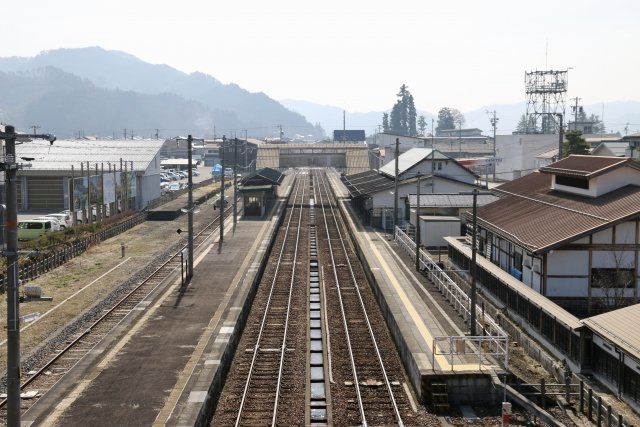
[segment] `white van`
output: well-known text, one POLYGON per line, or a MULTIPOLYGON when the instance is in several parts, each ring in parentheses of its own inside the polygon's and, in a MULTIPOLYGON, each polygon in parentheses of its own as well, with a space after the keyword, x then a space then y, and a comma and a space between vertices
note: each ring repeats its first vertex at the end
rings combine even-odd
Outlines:
POLYGON ((233 168, 225 168, 224 171, 225 177, 233 177, 233 168))

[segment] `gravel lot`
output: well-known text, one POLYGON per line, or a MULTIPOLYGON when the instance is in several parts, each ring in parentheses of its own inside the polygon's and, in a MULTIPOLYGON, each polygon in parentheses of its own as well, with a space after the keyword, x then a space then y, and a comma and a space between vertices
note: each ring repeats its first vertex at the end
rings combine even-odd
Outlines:
MULTIPOLYGON (((118 236, 93 246, 82 255, 26 284, 42 286, 43 296, 53 296, 53 302, 34 302, 20 304, 20 316, 39 312, 42 316, 36 321, 22 325, 21 338, 21 357, 24 362, 42 344, 99 301, 104 298, 171 246, 185 240, 186 236, 177 234, 175 230, 179 228, 187 229, 187 216, 183 215, 176 220, 167 222, 146 222, 127 231, 118 236), (125 258, 121 257, 121 243, 125 243, 125 258)), ((0 363, 6 367, 6 314, 7 308, 6 304, 0 304, 0 363)), ((194 190, 194 199, 217 189, 218 184, 213 184, 194 190)), ((203 219, 208 211, 204 207, 194 220, 203 219)))

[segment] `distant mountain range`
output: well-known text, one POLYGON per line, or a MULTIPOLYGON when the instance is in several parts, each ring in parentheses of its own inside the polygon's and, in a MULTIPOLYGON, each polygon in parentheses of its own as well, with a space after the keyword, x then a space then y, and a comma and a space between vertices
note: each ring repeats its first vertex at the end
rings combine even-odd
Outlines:
MULTIPOLYGON (((312 123, 319 122, 329 134, 334 130, 343 128, 343 117, 346 129, 364 129, 368 135, 377 131, 382 123, 383 112, 389 113, 391 110, 362 113, 345 112, 341 108, 334 106, 321 105, 301 100, 286 100, 279 101, 286 107, 303 115, 312 123)), ((619 101, 588 105, 583 107, 587 115, 594 114, 603 118, 607 132, 618 132, 624 136, 626 127, 628 133, 640 132, 640 101, 619 101)), ((516 128, 519 120, 526 111, 526 101, 521 103, 488 105, 473 111, 463 112, 466 122, 464 127, 481 129, 486 134, 491 134, 492 129, 488 113, 495 110, 498 119, 497 134, 511 134, 516 128)), ((428 124, 427 133, 431 133, 431 118, 437 126, 437 113, 427 112, 418 110, 417 115, 424 115, 428 124)), ((569 120, 572 120, 571 110, 568 105, 565 110, 569 120)))
MULTIPOLYGON (((343 111, 341 107, 321 105, 301 100, 283 100, 279 102, 262 93, 251 93, 234 84, 223 84, 211 76, 198 72, 187 74, 166 65, 149 64, 127 53, 91 47, 87 48, 50 50, 31 58, 20 57, 0 58, 0 122, 11 124, 24 131, 35 125, 40 127, 40 131, 55 133, 60 137, 83 135, 119 137, 135 135, 149 137, 158 132, 161 138, 190 134, 212 138, 215 127, 216 135, 237 133, 243 137, 245 128, 250 137, 279 137, 280 125, 286 137, 298 135, 322 137, 324 132, 330 137, 335 129, 363 129, 370 135, 380 128, 384 111, 360 113, 343 111)), ((604 106, 604 121, 608 131, 625 133, 626 123, 629 133, 640 132, 640 101, 619 101, 584 106, 585 112, 601 116, 604 106)), ((467 128, 478 128, 489 134, 491 129, 487 110, 497 112, 499 134, 512 133, 526 108, 525 102, 515 104, 491 105, 464 113, 467 128)), ((437 112, 418 111, 418 115, 424 115, 431 131, 431 119, 437 120, 437 112)))
POLYGON ((280 124, 286 136, 315 134, 317 129, 300 114, 289 110, 263 93, 251 93, 234 84, 224 85, 211 76, 201 73, 186 74, 168 66, 150 64, 126 53, 93 47, 76 49, 61 49, 44 52, 32 58, 14 57, 0 59, 0 87, 3 95, 0 99, 0 121, 12 124, 22 130, 35 124, 48 132, 54 132, 61 136, 73 136, 80 132, 103 136, 121 135, 126 127, 139 135, 150 136, 157 129, 165 137, 189 133, 200 136, 211 135, 215 126, 217 135, 236 133, 243 136, 245 128, 250 136, 265 137, 278 135, 280 124))

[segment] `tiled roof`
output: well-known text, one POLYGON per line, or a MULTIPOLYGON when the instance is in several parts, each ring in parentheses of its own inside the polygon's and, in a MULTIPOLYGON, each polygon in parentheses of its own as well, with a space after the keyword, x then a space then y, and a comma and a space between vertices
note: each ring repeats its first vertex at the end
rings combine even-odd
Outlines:
MULTIPOLYGON (((543 173, 534 173, 504 184, 493 190, 501 196, 500 200, 478 208, 477 212, 478 224, 499 234, 505 234, 533 253, 545 252, 565 243, 640 214, 640 187, 636 185, 628 185, 595 198, 563 193, 550 189, 552 175, 543 173)), ((467 211, 464 216, 471 219, 471 214, 467 211)))
POLYGON ((341 180, 345 185, 350 194, 351 197, 355 198, 357 197, 368 196, 379 191, 387 189, 394 188, 395 183, 394 179, 382 174, 375 170, 370 170, 365 172, 346 176, 342 176, 341 180))
POLYGON ((634 160, 628 158, 582 155, 572 155, 550 165, 539 168, 540 172, 551 173, 565 175, 591 177, 596 176, 616 168, 624 166, 632 166, 640 169, 634 160))
POLYGON ((639 357, 640 353, 640 335, 637 330, 640 323, 640 304, 636 304, 631 306, 609 312, 585 319, 584 318, 581 322, 596 333, 615 345, 629 353, 639 357))

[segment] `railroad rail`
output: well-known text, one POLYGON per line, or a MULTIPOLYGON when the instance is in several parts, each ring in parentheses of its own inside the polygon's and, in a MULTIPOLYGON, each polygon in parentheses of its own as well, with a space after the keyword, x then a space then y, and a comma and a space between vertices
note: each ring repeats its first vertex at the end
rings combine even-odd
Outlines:
POLYGON ((353 379, 353 390, 358 408, 359 420, 349 420, 348 424, 358 424, 366 427, 369 423, 376 425, 404 425, 400 410, 394 392, 378 343, 361 290, 363 280, 357 278, 351 260, 354 251, 349 247, 348 236, 340 230, 345 228, 338 210, 334 208, 335 202, 331 199, 331 195, 325 174, 315 173, 314 178, 318 183, 313 187, 316 191, 314 198, 322 213, 328 246, 328 251, 340 311, 353 379))
POLYGON ((307 296, 305 285, 308 275, 307 269, 308 249, 308 173, 297 173, 289 196, 284 220, 278 231, 267 265, 259 284, 240 340, 211 424, 217 426, 252 425, 289 425, 299 423, 305 414, 304 396, 305 392, 304 383, 299 381, 306 359, 306 309, 303 309, 307 296))
MULTIPOLYGON (((34 362, 32 370, 25 374, 29 376, 21 385, 21 393, 31 398, 22 400, 21 407, 22 413, 29 408, 64 375, 68 372, 141 302, 145 299, 177 269, 181 266, 181 254, 187 245, 183 245, 158 267, 139 283, 127 291, 120 297, 102 307, 93 315, 83 316, 76 328, 77 333, 61 344, 50 348, 49 355, 54 354, 49 358, 44 357, 34 362)), ((219 215, 212 220, 200 221, 201 228, 194 236, 194 248, 203 245, 211 235, 215 235, 219 219, 219 215)), ((0 401, 0 421, 6 421, 6 398, 0 401)), ((229 206, 224 212, 229 213, 233 209, 229 206)))
POLYGON ((306 191, 306 174, 296 178, 293 207, 289 212, 284 233, 284 240, 281 246, 266 303, 266 308, 259 328, 239 406, 235 426, 248 423, 262 423, 271 416, 271 425, 276 425, 280 400, 280 394, 283 382, 283 369, 287 347, 287 341, 291 317, 293 289, 297 276, 298 253, 300 244, 306 191))

